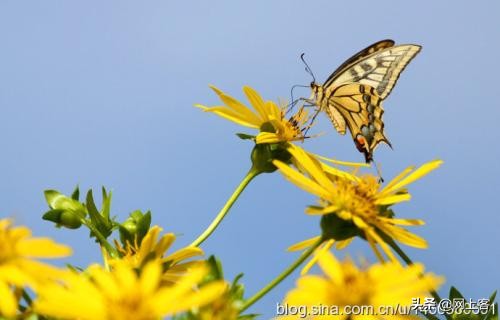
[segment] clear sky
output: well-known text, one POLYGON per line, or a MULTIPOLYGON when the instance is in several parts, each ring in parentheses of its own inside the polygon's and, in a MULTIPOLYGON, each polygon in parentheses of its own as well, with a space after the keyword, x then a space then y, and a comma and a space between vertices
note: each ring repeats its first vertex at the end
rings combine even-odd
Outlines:
MULTIPOLYGON (((500 114, 498 53, 500 49, 499 1, 248 1, 4 1, 0 2, 0 213, 32 228, 37 235, 48 235, 73 246, 77 252, 73 262, 83 265, 100 259, 98 248, 90 247, 86 231, 58 230, 40 218, 46 210, 42 191, 51 187, 69 194, 77 183, 82 189, 106 187, 113 191, 113 213, 123 219, 134 209, 152 210, 155 223, 179 235, 177 247, 190 243, 208 224, 249 168, 250 143, 237 139, 234 132, 252 132, 192 107, 196 102, 211 105, 219 102, 208 87, 210 83, 243 100, 242 85, 252 85, 267 99, 287 98, 292 84, 308 84, 311 80, 298 57, 303 52, 320 82, 351 54, 380 39, 391 38, 400 43, 422 44, 423 50, 404 72, 391 96, 385 101, 386 132, 395 150, 381 145, 375 153, 387 180, 409 165, 440 158, 446 163, 438 170, 410 187, 412 201, 395 207, 399 216, 425 219, 427 226, 412 229, 430 242, 429 250, 407 249, 414 260, 424 262, 429 270, 447 277, 442 293, 447 294, 450 285, 456 285, 468 298, 483 298, 499 287, 500 223, 498 194, 500 187, 499 119, 500 114)), ((207 253, 221 256, 229 279, 242 271, 249 296, 254 293, 296 258, 296 254, 285 252, 286 246, 319 233, 318 219, 304 215, 304 208, 315 199, 287 182, 277 173, 258 177, 246 190, 216 234, 203 245, 207 253)), ((304 146, 313 151, 344 160, 361 161, 363 156, 355 149, 350 138, 336 134, 326 118, 321 116, 315 129, 326 134, 304 146)), ((296 274, 251 309, 267 318, 273 317, 276 304, 294 284, 296 274)), ((374 259, 366 243, 357 240, 347 253, 374 259)))

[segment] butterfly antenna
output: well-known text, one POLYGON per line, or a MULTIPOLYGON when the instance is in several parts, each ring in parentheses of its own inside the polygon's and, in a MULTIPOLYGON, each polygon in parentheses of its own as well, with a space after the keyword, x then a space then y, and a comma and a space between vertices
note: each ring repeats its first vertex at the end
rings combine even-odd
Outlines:
POLYGON ((304 64, 305 66, 305 71, 311 75, 313 79, 313 82, 316 82, 315 77, 311 69, 307 63, 304 58, 305 53, 302 53, 300 57, 300 58, 304 64))
POLYGON ((296 99, 295 101, 293 94, 293 90, 297 87, 302 87, 309 88, 309 86, 301 85, 293 85, 290 92, 291 96, 291 102, 288 106, 286 114, 290 113, 295 106, 300 100, 301 99, 296 99))
POLYGON ((374 159, 372 159, 372 163, 373 162, 377 172, 379 179, 379 183, 383 183, 384 181, 384 179, 383 179, 379 165, 376 163, 374 159))

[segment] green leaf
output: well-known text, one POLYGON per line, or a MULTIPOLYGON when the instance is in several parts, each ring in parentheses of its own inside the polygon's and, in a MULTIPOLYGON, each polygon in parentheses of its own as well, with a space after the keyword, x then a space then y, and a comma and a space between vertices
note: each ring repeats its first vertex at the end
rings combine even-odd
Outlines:
POLYGON ((65 210, 57 209, 53 209, 48 211, 42 216, 43 221, 44 220, 53 222, 57 224, 60 222, 60 217, 62 213, 65 210))
POLYGON ((142 240, 145 236, 149 230, 151 225, 151 221, 152 217, 151 216, 151 212, 148 210, 145 214, 141 216, 137 223, 137 232, 138 242, 142 244, 142 240))
POLYGON ((103 199, 102 210, 102 216, 109 220, 111 208, 111 203, 112 195, 110 191, 108 195, 104 187, 102 187, 102 195, 103 199))
POLYGON ((245 140, 255 140, 256 136, 242 133, 238 133, 236 134, 240 139, 245 140))
POLYGON ((490 303, 492 306, 488 313, 487 313, 483 319, 484 320, 498 320, 498 303, 494 303, 496 297, 497 291, 494 291, 491 295, 489 299, 490 303))
POLYGON ((260 314, 246 314, 248 315, 243 315, 238 317, 238 320, 253 320, 260 316, 260 314))
MULTIPOLYGON (((86 205, 90 218, 91 222, 96 229, 100 232, 103 237, 107 239, 111 235, 112 231, 112 226, 111 222, 100 214, 95 204, 91 188, 87 193, 86 200, 86 205)), ((93 235, 92 231, 90 235, 93 235)))
POLYGON ((45 190, 44 193, 45 198, 48 205, 51 209, 55 209, 55 207, 58 201, 58 199, 65 196, 56 190, 45 190))
POLYGON ((71 196, 72 199, 78 201, 79 201, 79 194, 80 194, 79 190, 79 186, 77 185, 71 196))
POLYGON ((450 288, 449 297, 451 300, 456 299, 465 299, 463 295, 460 293, 458 289, 453 286, 450 288))
POLYGON ((490 296, 489 301, 492 302, 495 300, 497 293, 496 289, 490 296))

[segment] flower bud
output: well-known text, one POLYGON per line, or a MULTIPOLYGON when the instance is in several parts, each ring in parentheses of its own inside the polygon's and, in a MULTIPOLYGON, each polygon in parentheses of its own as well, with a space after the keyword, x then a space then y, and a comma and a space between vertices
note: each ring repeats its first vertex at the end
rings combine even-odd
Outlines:
POLYGON ((62 226, 71 229, 77 229, 82 225, 82 221, 87 215, 86 208, 78 201, 64 195, 55 190, 46 190, 44 193, 47 202, 49 206, 50 210, 43 215, 43 219, 54 222, 59 226, 62 226))
POLYGON ((138 209, 130 214, 128 218, 123 223, 119 225, 120 240, 125 247, 127 243, 134 244, 136 240, 139 245, 150 227, 151 221, 151 212, 149 211, 144 214, 138 209))

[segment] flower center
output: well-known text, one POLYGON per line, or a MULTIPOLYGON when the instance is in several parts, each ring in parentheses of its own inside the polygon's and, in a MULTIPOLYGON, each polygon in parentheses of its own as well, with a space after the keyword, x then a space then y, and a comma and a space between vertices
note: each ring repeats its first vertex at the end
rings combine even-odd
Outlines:
POLYGON ((331 203, 336 205, 339 207, 338 212, 341 217, 345 219, 349 219, 353 216, 357 216, 367 220, 375 219, 378 214, 378 209, 375 203, 375 196, 378 189, 378 184, 376 178, 371 176, 367 176, 362 178, 359 182, 354 182, 343 179, 338 179, 336 183, 335 194, 332 194, 331 203))

